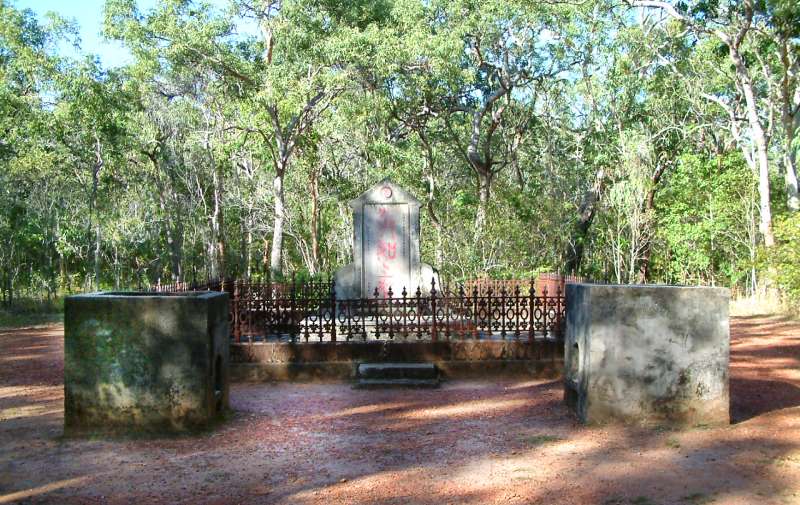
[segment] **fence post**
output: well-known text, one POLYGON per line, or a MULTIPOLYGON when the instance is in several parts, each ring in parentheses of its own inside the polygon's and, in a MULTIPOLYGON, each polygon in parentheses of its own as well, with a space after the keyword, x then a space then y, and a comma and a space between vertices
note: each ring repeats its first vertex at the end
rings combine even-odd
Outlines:
POLYGON ((337 306, 335 279, 335 276, 331 275, 330 279, 330 283, 331 319, 331 341, 336 343, 336 330, 337 316, 336 312, 337 306))
POLYGON ((404 285, 401 295, 402 295, 402 334, 405 340, 408 340, 408 333, 407 314, 408 310, 407 299, 407 291, 404 285))
POLYGON ((504 341, 506 337, 506 289, 505 285, 501 285, 500 292, 501 319, 501 337, 504 341))
POLYGON ((436 315, 436 285, 435 278, 432 279, 431 300, 432 319, 431 330, 431 338, 434 343, 438 338, 437 334, 436 315))
POLYGON ((533 344, 534 340, 535 316, 534 310, 535 306, 535 282, 534 278, 530 278, 529 295, 529 310, 528 314, 529 324, 529 332, 528 337, 529 343, 533 344))
POLYGON ((558 341, 563 341, 564 335, 564 327, 566 323, 565 318, 565 310, 564 296, 565 294, 560 281, 557 286, 556 303, 556 337, 558 341))
POLYGON ((265 269, 263 311, 263 323, 264 337, 265 343, 272 332, 272 318, 273 314, 272 305, 272 295, 270 271, 268 267, 265 269))
POLYGON ((374 313, 373 311, 374 316, 375 336, 376 340, 380 340, 380 334, 379 311, 379 298, 380 294, 377 287, 375 287, 374 294, 374 313))
POLYGON ((290 300, 289 323, 289 328, 291 335, 292 342, 294 342, 297 336, 295 333, 295 305, 296 301, 295 299, 296 295, 295 282, 295 273, 293 272, 291 277, 290 300))
POLYGON ((422 294, 420 286, 418 285, 415 293, 416 313, 416 334, 417 340, 421 340, 422 336, 423 323, 424 319, 423 317, 422 302, 421 300, 422 294))
POLYGON ((393 287, 389 286, 387 294, 388 314, 388 332, 389 340, 394 340, 394 325, 393 300, 393 293, 392 288, 393 287))
POLYGON ((548 283, 545 283, 542 290, 542 318, 542 322, 545 340, 547 347, 548 351, 552 359, 553 348, 548 337, 549 332, 548 315, 548 283))
POLYGON ((237 343, 241 343, 241 332, 239 302, 239 298, 241 291, 241 285, 238 281, 234 286, 233 292, 231 298, 230 309, 232 313, 231 318, 231 323, 233 327, 234 338, 237 343))

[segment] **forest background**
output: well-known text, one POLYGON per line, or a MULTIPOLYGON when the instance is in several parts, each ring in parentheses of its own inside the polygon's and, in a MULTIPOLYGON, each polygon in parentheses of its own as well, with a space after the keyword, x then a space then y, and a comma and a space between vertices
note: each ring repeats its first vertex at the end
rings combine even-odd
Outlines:
POLYGON ((104 4, 102 34, 128 51, 125 63, 106 62, 82 47, 75 20, 46 15, 0 0, 0 296, 7 307, 19 299, 56 300, 67 293, 96 289, 120 289, 225 276, 246 279, 322 276, 352 260, 352 220, 347 201, 387 176, 422 200, 422 257, 452 283, 475 277, 526 278, 541 272, 560 272, 620 283, 649 282, 729 286, 741 297, 776 291, 789 306, 800 307, 800 221, 797 174, 800 119, 800 5, 793 0, 705 0, 685 2, 592 0, 507 1, 493 0, 235 0, 212 4, 182 0, 165 0, 140 9, 134 0, 109 0, 104 4))

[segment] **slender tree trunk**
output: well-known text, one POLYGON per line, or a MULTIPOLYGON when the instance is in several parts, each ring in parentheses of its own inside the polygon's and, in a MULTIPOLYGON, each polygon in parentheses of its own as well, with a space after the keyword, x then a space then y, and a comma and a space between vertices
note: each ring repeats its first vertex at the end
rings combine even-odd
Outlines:
POLYGON ((441 269, 443 262, 443 226, 436 215, 434 207, 434 198, 435 192, 434 179, 433 175, 429 173, 427 178, 428 180, 428 195, 426 209, 432 224, 436 230, 437 238, 435 250, 435 260, 437 269, 441 269))
MULTIPOLYGON (((659 183, 667 167, 667 163, 660 163, 652 175, 649 189, 642 207, 642 211, 643 219, 647 222, 648 218, 655 210, 655 198, 659 183)), ((650 236, 646 237, 641 255, 638 272, 637 281, 643 284, 649 280, 650 270, 650 264, 652 249, 652 239, 655 232, 655 220, 652 220, 651 225, 652 226, 650 236)))
POLYGON ((100 279, 100 264, 101 260, 100 256, 101 248, 101 233, 97 208, 97 202, 99 183, 99 173, 103 166, 104 162, 102 154, 102 145, 100 141, 99 136, 95 133, 95 161, 92 171, 92 190, 90 206, 90 230, 92 222, 94 225, 95 242, 94 247, 94 274, 93 285, 96 290, 100 289, 99 281, 100 279))
POLYGON ((488 208, 491 195, 491 180, 492 176, 491 172, 485 171, 478 172, 478 188, 479 198, 478 207, 476 212, 475 225, 475 237, 478 238, 482 237, 485 228, 488 208))
POLYGON ((250 208, 246 217, 244 220, 244 229, 242 234, 245 238, 242 256, 244 261, 243 268, 246 280, 249 281, 252 274, 252 260, 253 226, 252 209, 250 208))
POLYGON ((100 288, 100 275, 101 253, 101 230, 98 222, 95 227, 95 236, 94 259, 94 271, 95 287, 98 291, 100 288))
POLYGON ((120 274, 119 257, 118 248, 115 244, 114 249, 114 263, 115 285, 115 290, 120 290, 120 274))
POLYGON ((758 108, 752 82, 747 68, 736 44, 728 44, 730 57, 734 65, 738 82, 744 95, 748 120, 751 131, 752 138, 756 146, 756 162, 758 167, 760 212, 760 231, 764 239, 765 246, 769 248, 774 245, 774 239, 772 227, 772 218, 770 198, 769 164, 768 155, 768 140, 762 124, 758 114, 758 108))
POLYGON ((270 267, 270 251, 269 242, 265 237, 263 240, 262 269, 265 274, 270 267))
POLYGON ((428 183, 428 192, 427 196, 426 209, 432 224, 436 230, 437 238, 435 250, 435 268, 441 269, 444 261, 443 254, 443 225, 436 214, 434 205, 435 197, 434 158, 433 149, 425 132, 420 128, 418 135, 424 148, 425 160, 425 166, 424 175, 428 183))
POLYGON ((593 185, 587 190, 579 207, 578 212, 578 218, 574 225, 570 247, 567 253, 566 272, 572 275, 578 275, 581 267, 586 242, 588 241, 589 231, 596 213, 596 208, 600 198, 602 189, 605 183, 606 173, 602 168, 597 171, 593 185))
POLYGON ((179 217, 171 219, 174 223, 173 240, 171 244, 171 256, 173 279, 176 282, 183 280, 182 260, 183 232, 183 225, 179 217))
POLYGON ((7 294, 7 280, 9 275, 8 272, 8 267, 3 268, 3 274, 2 283, 0 283, 0 292, 2 295, 2 300, 4 307, 9 305, 7 294))
POLYGON ((783 75, 781 81, 781 121, 783 126, 785 147, 784 156, 784 174, 787 193, 787 206, 791 212, 800 211, 800 195, 798 191, 797 166, 795 140, 797 125, 795 106, 795 102, 800 102, 800 89, 797 85, 798 78, 795 74, 797 65, 790 60, 789 53, 789 42, 788 38, 783 38, 780 43, 781 60, 783 68, 783 75))
POLYGON ((311 198, 311 264, 312 273, 317 273, 319 268, 319 224, 320 218, 318 173, 317 170, 312 169, 309 176, 309 186, 311 198))
POLYGON ((281 168, 273 180, 273 187, 275 212, 273 229, 272 244, 270 259, 270 269, 274 279, 279 277, 281 273, 282 250, 285 215, 285 205, 284 182, 283 178, 284 173, 281 168))
POLYGON ((796 212, 800 211, 800 194, 798 191, 797 167, 796 154, 792 148, 788 148, 790 149, 785 153, 784 158, 785 172, 784 177, 787 190, 787 203, 788 209, 792 212, 796 212))
POLYGON ((225 240, 224 227, 223 204, 222 200, 224 188, 223 185, 223 180, 220 167, 214 162, 213 181, 214 186, 213 209, 211 219, 211 242, 209 246, 211 250, 211 274, 212 278, 223 278, 225 275, 225 240))

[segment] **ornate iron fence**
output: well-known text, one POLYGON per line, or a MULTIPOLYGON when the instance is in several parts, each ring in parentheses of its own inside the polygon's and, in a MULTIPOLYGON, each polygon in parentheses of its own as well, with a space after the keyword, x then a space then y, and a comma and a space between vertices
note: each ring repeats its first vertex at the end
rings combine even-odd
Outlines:
POLYGON ((412 294, 404 288, 398 293, 389 288, 385 297, 376 292, 370 298, 350 299, 337 299, 334 281, 274 283, 254 283, 227 280, 208 282, 202 285, 183 283, 153 286, 152 290, 161 292, 208 290, 227 291, 230 296, 231 338, 238 343, 256 342, 268 340, 354 342, 373 340, 393 341, 469 339, 561 340, 563 331, 566 306, 562 282, 546 283, 539 292, 536 281, 505 281, 496 285, 482 285, 470 282, 454 287, 438 287, 432 282, 430 291, 415 290, 412 294), (548 291, 551 284, 556 286, 554 292, 548 291))

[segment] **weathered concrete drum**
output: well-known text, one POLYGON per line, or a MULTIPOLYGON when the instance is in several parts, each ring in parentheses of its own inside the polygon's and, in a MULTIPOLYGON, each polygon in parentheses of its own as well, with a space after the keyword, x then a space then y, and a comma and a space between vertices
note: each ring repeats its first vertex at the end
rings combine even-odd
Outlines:
POLYGON ((228 407, 229 363, 228 294, 219 292, 196 292, 192 293, 98 293, 67 297, 65 304, 65 434, 74 434, 101 432, 112 433, 179 431, 206 428, 228 407))
POLYGON ((729 319, 728 314, 729 290, 720 288, 666 286, 568 284, 567 289, 567 324, 565 346, 565 399, 584 423, 618 421, 646 424, 688 425, 729 423, 729 319))

